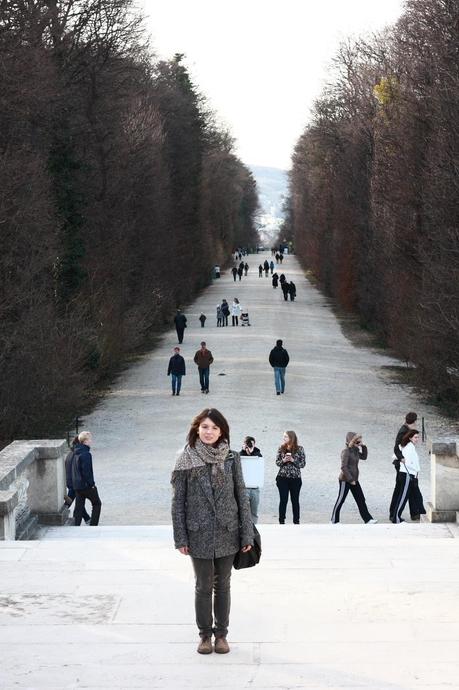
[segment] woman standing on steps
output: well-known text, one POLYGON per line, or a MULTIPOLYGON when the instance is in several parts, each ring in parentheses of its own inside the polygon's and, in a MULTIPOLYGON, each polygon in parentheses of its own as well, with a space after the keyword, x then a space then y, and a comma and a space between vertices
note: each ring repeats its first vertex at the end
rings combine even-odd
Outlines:
POLYGON ((362 436, 353 432, 348 432, 346 436, 346 446, 341 455, 341 471, 339 477, 339 490, 338 497, 333 510, 331 521, 334 524, 339 523, 340 519, 340 511, 349 492, 351 491, 363 521, 367 524, 378 522, 371 515, 368 510, 364 494, 358 480, 359 476, 358 464, 360 459, 367 460, 367 448, 362 442, 362 436))
POLYGON ((300 517, 299 496, 302 484, 301 473, 301 469, 305 467, 306 461, 303 447, 298 445, 297 434, 293 431, 285 431, 283 437, 283 443, 278 450, 276 461, 276 465, 280 468, 276 480, 280 498, 279 507, 279 524, 285 524, 286 510, 289 494, 291 499, 293 515, 293 524, 300 524, 300 517))
POLYGON ((196 621, 201 639, 197 649, 200 654, 212 654, 212 634, 215 635, 215 652, 222 654, 230 652, 227 638, 230 608, 230 579, 235 554, 240 550, 249 551, 253 544, 253 526, 248 499, 243 479, 239 454, 229 449, 229 423, 217 409, 204 409, 192 422, 185 447, 178 456, 171 480, 173 489, 172 514, 175 548, 191 558, 195 575, 195 601, 196 621))

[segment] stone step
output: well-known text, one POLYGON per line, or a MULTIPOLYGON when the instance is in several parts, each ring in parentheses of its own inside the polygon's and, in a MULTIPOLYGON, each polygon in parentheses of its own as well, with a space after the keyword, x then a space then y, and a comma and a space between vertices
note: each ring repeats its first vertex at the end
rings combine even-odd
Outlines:
POLYGON ((259 525, 264 548, 259 566, 232 574, 232 604, 229 637, 231 654, 198 656, 194 608, 194 578, 190 560, 173 549, 171 526, 51 527, 40 541, 0 542, 0 638, 2 649, 1 690, 74 690, 81 687, 90 690, 150 690, 154 688, 239 690, 244 688, 283 690, 287 688, 367 690, 457 688, 459 632, 459 540, 456 525, 403 523, 399 525, 259 525))

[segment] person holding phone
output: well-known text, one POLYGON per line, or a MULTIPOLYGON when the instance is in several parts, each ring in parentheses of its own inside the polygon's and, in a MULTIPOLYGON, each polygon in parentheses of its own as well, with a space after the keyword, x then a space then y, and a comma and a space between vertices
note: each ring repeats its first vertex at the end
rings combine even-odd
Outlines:
MULTIPOLYGON (((246 486, 246 492, 249 499, 250 507, 253 523, 256 524, 258 520, 258 511, 260 499, 260 486, 246 486)), ((256 441, 254 437, 246 436, 244 440, 242 448, 240 452, 240 456, 249 457, 262 457, 262 454, 259 448, 255 446, 256 441)))
POLYGON ((333 509, 331 520, 333 524, 339 523, 340 519, 340 511, 345 501, 349 491, 351 491, 363 521, 367 524, 372 524, 377 522, 368 511, 364 494, 362 489, 358 480, 359 476, 359 460, 366 460, 368 455, 367 448, 362 442, 362 435, 354 432, 348 432, 346 436, 346 445, 341 454, 341 471, 339 477, 339 491, 337 500, 333 509))
POLYGON ((285 431, 283 435, 283 443, 278 450, 276 460, 276 464, 279 468, 276 480, 279 493, 279 524, 285 524, 287 503, 289 495, 291 500, 294 524, 300 524, 300 515, 299 496, 302 484, 301 473, 301 469, 305 467, 306 462, 304 450, 302 446, 298 445, 297 434, 293 431, 285 431))

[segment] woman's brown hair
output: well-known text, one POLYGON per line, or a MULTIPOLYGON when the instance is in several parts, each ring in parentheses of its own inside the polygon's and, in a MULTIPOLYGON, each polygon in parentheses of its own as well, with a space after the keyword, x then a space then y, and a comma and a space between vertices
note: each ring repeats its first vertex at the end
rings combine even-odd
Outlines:
POLYGON ((282 444, 281 449, 281 451, 286 452, 284 451, 290 450, 290 452, 294 453, 298 450, 299 444, 298 446, 298 441, 296 433, 293 431, 289 430, 284 433, 289 437, 290 449, 288 449, 288 444, 286 443, 282 444))
POLYGON ((413 429, 407 432, 403 437, 401 443, 400 442, 401 447, 405 447, 411 440, 414 435, 419 434, 419 430, 413 429))
POLYGON ((219 427, 221 434, 218 440, 217 445, 223 440, 227 441, 229 446, 230 440, 229 426, 225 417, 215 408, 206 408, 193 419, 187 438, 189 446, 194 448, 198 437, 198 430, 201 423, 204 419, 209 418, 215 425, 219 427))

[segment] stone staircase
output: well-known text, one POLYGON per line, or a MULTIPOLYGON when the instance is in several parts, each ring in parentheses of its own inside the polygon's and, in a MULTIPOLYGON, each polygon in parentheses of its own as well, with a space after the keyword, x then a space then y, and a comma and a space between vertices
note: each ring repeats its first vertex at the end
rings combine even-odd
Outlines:
POLYGON ((82 688, 87 690, 153 688, 283 689, 290 688, 335 688, 383 690, 459 688, 459 529, 456 525, 404 523, 400 525, 260 525, 263 545, 262 562, 256 568, 233 573, 230 655, 202 657, 196 653, 197 635, 194 623, 192 570, 190 560, 174 551, 170 526, 49 528, 38 541, 0 542, 0 636, 2 655, 0 690, 19 688, 55 690, 82 688))

